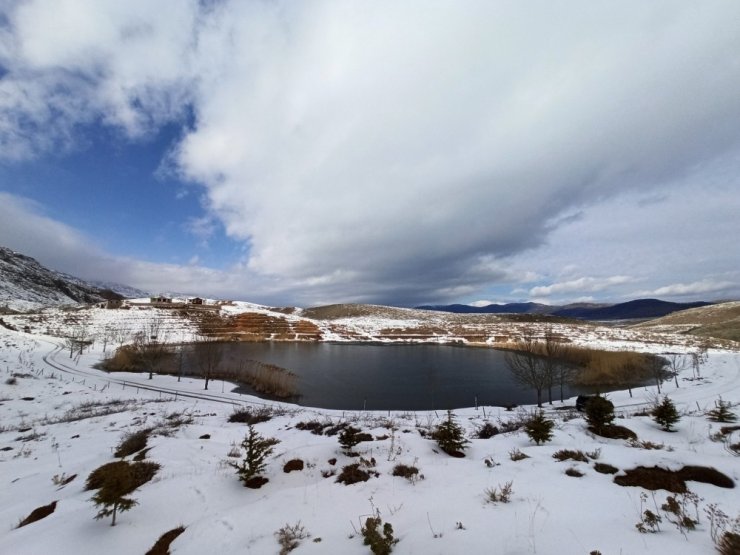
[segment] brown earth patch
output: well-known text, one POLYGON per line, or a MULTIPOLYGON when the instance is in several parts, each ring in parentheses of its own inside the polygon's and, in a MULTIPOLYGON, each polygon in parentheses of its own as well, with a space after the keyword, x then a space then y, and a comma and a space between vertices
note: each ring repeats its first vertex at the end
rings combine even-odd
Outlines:
POLYGON ((633 469, 627 470, 623 476, 615 476, 614 482, 622 486, 636 486, 651 490, 663 489, 675 493, 683 493, 687 491, 686 481, 695 481, 706 483, 725 488, 734 488, 734 482, 727 476, 713 468, 697 466, 686 466, 677 471, 668 470, 657 466, 651 467, 640 466, 633 469))

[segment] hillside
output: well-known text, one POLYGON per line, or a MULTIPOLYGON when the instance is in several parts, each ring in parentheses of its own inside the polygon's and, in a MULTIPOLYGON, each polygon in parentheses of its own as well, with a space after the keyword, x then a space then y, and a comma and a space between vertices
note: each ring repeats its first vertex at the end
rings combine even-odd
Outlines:
POLYGON ((740 302, 735 301, 716 304, 677 312, 664 317, 639 324, 632 328, 659 331, 678 331, 684 333, 701 336, 740 341, 740 302))
POLYGON ((49 306, 74 305, 81 303, 94 303, 109 299, 119 299, 123 297, 111 290, 101 289, 75 277, 48 269, 34 259, 4 247, 0 247, 0 306, 15 311, 31 310, 49 306))
POLYGON ((663 301, 656 299, 639 299, 609 306, 599 307, 565 308, 556 311, 553 313, 560 316, 595 320, 622 320, 660 317, 671 313, 696 307, 705 306, 709 304, 705 302, 683 303, 678 303, 663 301))

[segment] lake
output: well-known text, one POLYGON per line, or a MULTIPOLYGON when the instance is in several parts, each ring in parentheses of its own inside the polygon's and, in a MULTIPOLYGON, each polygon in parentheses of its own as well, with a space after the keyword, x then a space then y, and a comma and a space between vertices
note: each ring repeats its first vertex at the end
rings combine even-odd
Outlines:
MULTIPOLYGON (((223 367, 238 368, 240 360, 251 359, 280 366, 296 374, 300 398, 291 401, 300 405, 321 408, 351 410, 425 410, 450 409, 479 405, 500 406, 537 403, 533 389, 523 389, 512 380, 502 351, 493 349, 419 344, 411 345, 316 343, 234 343, 221 344, 224 350, 223 367)), ((565 396, 586 392, 582 389, 571 388, 565 396)), ((237 390, 244 393, 257 394, 245 385, 237 390)), ((559 401, 559 388, 553 388, 553 399, 559 401)), ((197 375, 195 368, 185 369, 197 375)))

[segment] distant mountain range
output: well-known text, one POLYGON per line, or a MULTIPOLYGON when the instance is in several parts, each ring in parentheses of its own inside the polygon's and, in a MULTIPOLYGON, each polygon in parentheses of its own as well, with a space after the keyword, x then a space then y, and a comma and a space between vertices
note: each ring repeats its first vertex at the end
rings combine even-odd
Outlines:
MULTIPOLYGON (((113 299, 147 297, 148 292, 115 283, 88 281, 46 268, 34 259, 5 247, 0 246, 0 312, 32 310, 48 306, 87 304, 113 299)), ((420 309, 456 313, 507 314, 538 314, 590 320, 620 320, 657 318, 678 311, 713 304, 706 302, 682 303, 667 302, 655 299, 642 299, 616 304, 598 304, 582 303, 554 306, 530 302, 526 303, 493 304, 481 307, 459 304, 415 307, 420 309)))
POLYGON ((521 303, 493 304, 481 307, 460 304, 444 305, 430 305, 415 307, 419 309, 458 313, 511 314, 545 314, 561 317, 591 320, 618 320, 656 318, 678 311, 713 304, 708 302, 677 303, 653 299, 639 299, 622 303, 612 304, 598 304, 580 303, 564 305, 547 305, 536 303, 521 303))
POLYGON ((30 310, 47 306, 75 305, 81 303, 92 303, 113 299, 120 299, 124 296, 113 290, 113 284, 109 284, 105 287, 100 287, 70 275, 48 269, 32 258, 5 247, 0 247, 0 311, 7 310, 17 311, 30 310))

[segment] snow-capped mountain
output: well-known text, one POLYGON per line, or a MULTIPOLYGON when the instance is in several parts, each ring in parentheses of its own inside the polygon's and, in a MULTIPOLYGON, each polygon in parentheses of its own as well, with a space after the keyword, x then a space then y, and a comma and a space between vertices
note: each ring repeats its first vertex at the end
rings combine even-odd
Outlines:
POLYGON ((122 298, 118 293, 97 287, 75 277, 48 269, 32 258, 4 247, 0 247, 0 309, 4 308, 16 311, 30 310, 49 306, 72 305, 83 303, 93 303, 107 299, 122 298))
POLYGON ((140 298, 149 297, 153 292, 146 291, 120 283, 94 280, 87 283, 99 289, 111 291, 120 295, 126 298, 140 298))

